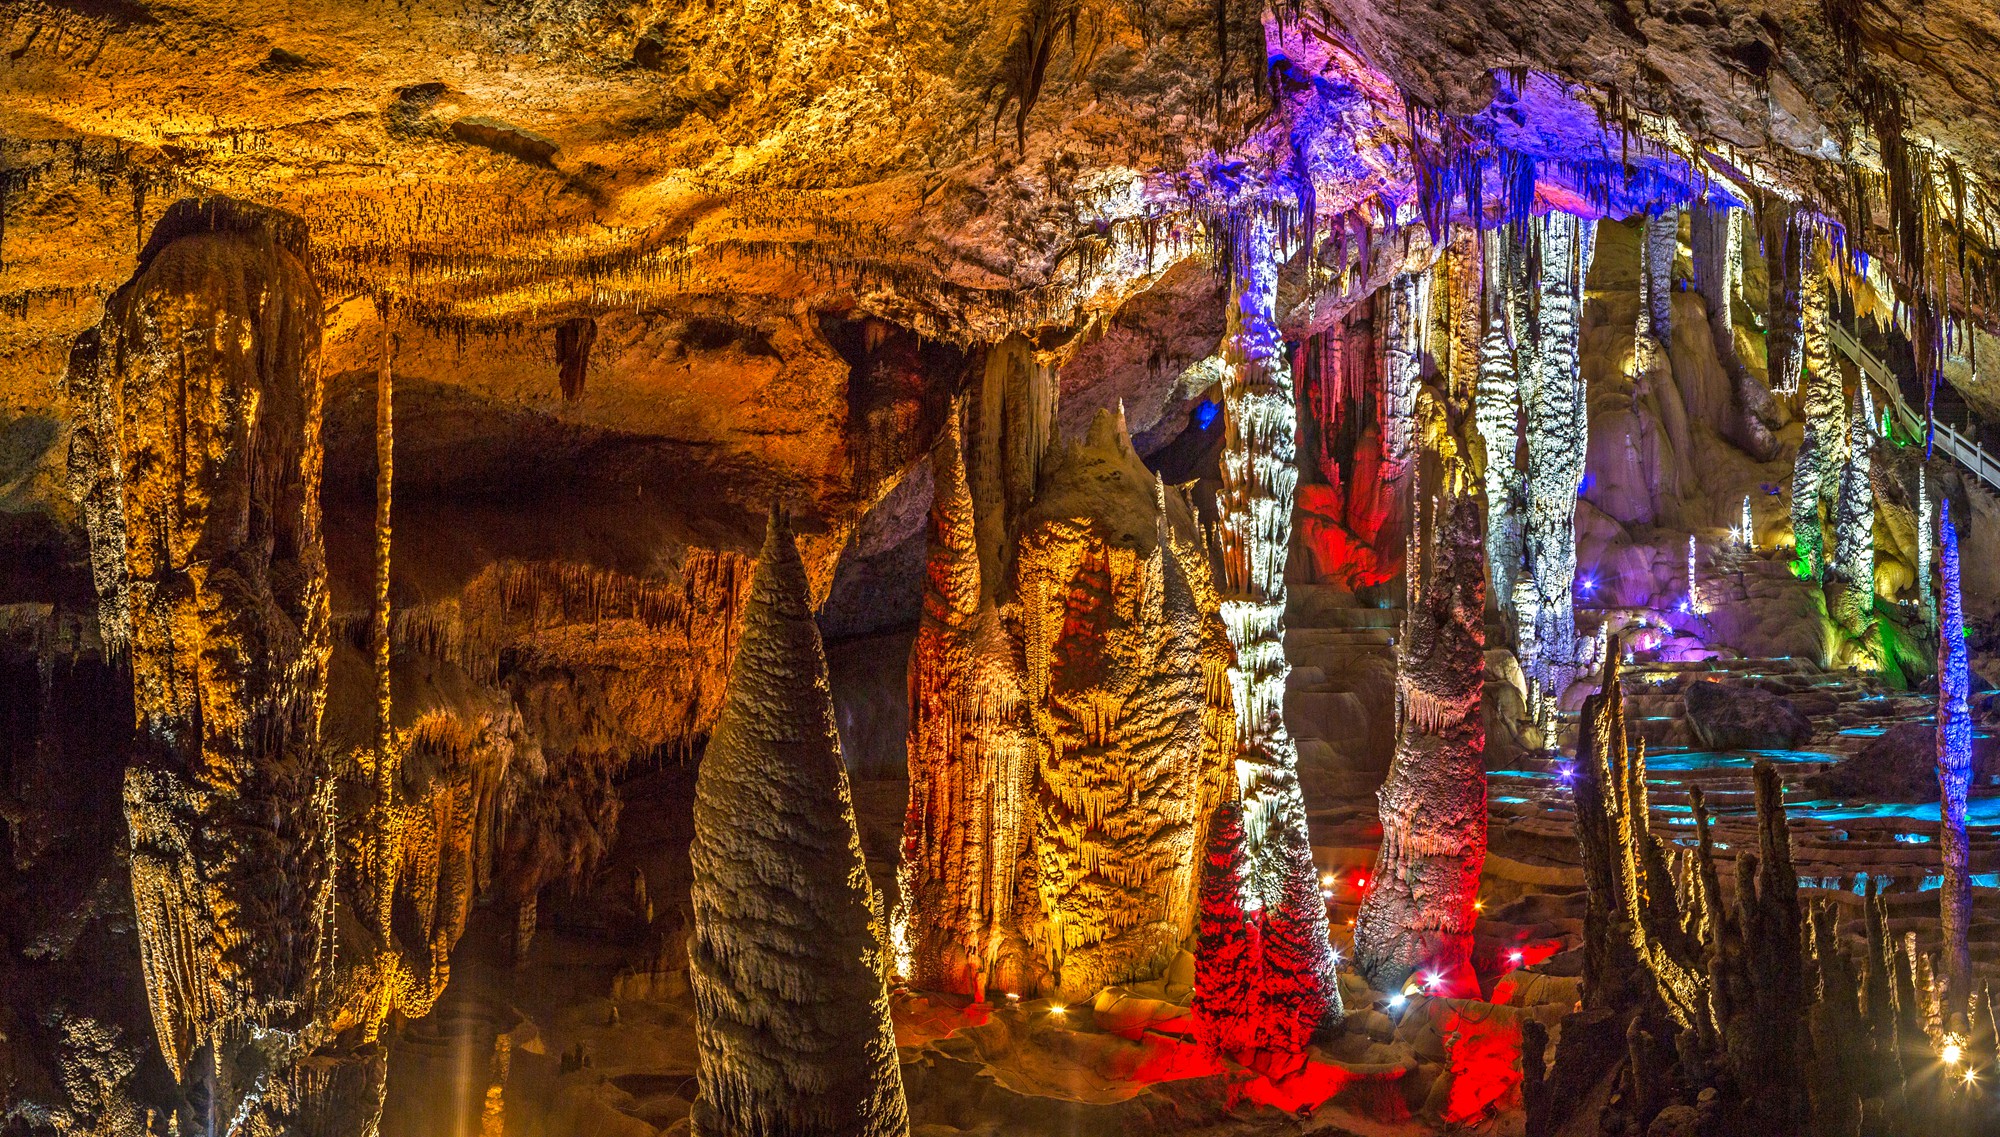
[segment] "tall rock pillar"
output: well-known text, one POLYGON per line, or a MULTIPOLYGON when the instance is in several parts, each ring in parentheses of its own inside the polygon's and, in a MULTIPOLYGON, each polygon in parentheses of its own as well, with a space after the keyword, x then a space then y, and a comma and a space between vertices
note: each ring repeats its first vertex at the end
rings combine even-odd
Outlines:
POLYGON ((1274 1014, 1289 1016, 1306 1035, 1341 1012, 1324 905, 1320 901, 1297 770, 1297 751, 1281 716, 1289 666, 1284 653, 1285 572, 1296 483, 1296 410, 1285 348, 1275 317, 1280 252, 1269 218, 1246 217, 1238 233, 1222 352, 1225 429, 1217 526, 1222 568, 1222 615, 1237 661, 1230 674, 1236 719, 1236 750, 1250 860, 1247 885, 1269 918, 1286 926, 1266 931, 1266 966, 1287 971, 1269 990, 1274 1014), (1291 948, 1273 948, 1273 934, 1287 937, 1291 948))

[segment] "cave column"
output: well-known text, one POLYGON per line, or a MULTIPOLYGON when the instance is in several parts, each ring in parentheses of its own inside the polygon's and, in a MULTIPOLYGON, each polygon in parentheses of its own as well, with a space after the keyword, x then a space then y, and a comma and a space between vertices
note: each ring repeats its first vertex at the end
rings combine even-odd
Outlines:
POLYGON ((1829 567, 1827 588, 1832 615, 1853 642, 1852 651, 1873 657, 1874 647, 1869 641, 1874 622, 1874 538, 1875 506, 1870 472, 1872 453, 1866 406, 1858 402, 1850 418, 1847 459, 1840 472, 1839 494, 1835 511, 1835 554, 1829 567))
POLYGON ((326 915, 332 847, 320 726, 331 646, 320 499, 322 394, 318 364, 322 307, 297 219, 213 198, 176 203, 159 221, 133 279, 108 300, 104 320, 74 357, 67 387, 79 406, 69 469, 84 509, 110 642, 128 652, 141 747, 124 780, 132 896, 142 972, 159 1047, 176 1079, 206 1084, 212 1113, 254 1132, 284 1132, 307 1102, 322 1118, 380 1110, 380 1061, 322 1066, 312 1077, 298 1077, 332 960, 326 915))
POLYGON ((1940 891, 1943 944, 1943 1002, 1947 1029, 1963 1035, 1970 994, 1969 928, 1972 914, 1966 806, 1972 771, 1972 721, 1969 709, 1969 663, 1964 628, 1959 541, 1947 501, 1943 503, 1940 523, 1942 592, 1939 619, 1939 693, 1937 717, 1937 762, 1941 793, 1940 852, 1944 876, 1940 891))
POLYGON ((1292 972, 1274 978, 1276 1012, 1291 1017, 1305 1036, 1341 1012, 1324 905, 1320 898, 1297 773, 1297 752, 1281 717, 1288 666, 1284 649, 1285 572, 1296 483, 1296 411, 1292 381, 1275 312, 1280 261, 1271 218, 1261 213, 1244 218, 1237 236, 1222 355, 1225 428, 1217 524, 1222 572, 1222 616, 1237 659, 1230 676, 1236 716, 1237 770, 1245 810, 1249 889, 1270 920, 1288 923, 1282 931, 1302 958, 1287 961, 1292 972))
POLYGON ((1422 494, 1412 528, 1420 537, 1407 571, 1409 599, 1398 655, 1397 688, 1398 740, 1389 775, 1378 795, 1384 836, 1368 893, 1356 918, 1356 965, 1377 989, 1394 990, 1419 968, 1427 973, 1427 987, 1442 994, 1478 994, 1478 982, 1470 969, 1476 896, 1486 849, 1485 729, 1483 721, 1485 572, 1478 500, 1471 491, 1471 469, 1457 453, 1442 454, 1439 492, 1429 498, 1429 524, 1424 524, 1422 494))

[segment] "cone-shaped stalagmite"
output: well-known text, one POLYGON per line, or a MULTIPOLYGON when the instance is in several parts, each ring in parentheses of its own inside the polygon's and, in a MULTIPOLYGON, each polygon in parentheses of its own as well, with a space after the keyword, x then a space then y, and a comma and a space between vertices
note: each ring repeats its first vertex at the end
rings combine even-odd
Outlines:
POLYGON ((698 772, 691 851, 693 927, 689 948, 699 1061, 691 1132, 709 1137, 804 1137, 817 1134, 870 1137, 908 1133, 907 1115, 888 1008, 879 908, 865 868, 835 727, 822 647, 811 608, 805 571, 784 515, 774 512, 752 589, 724 704, 698 772))

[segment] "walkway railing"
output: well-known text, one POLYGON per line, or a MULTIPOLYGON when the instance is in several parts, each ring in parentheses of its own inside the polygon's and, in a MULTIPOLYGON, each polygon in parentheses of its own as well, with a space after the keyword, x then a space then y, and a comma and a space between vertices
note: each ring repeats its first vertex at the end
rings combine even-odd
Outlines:
MULTIPOLYGON (((1859 370, 1880 389, 1899 420, 1915 437, 1922 438, 1925 432, 1924 418, 1910 407, 1904 399, 1897 378, 1883 362, 1868 352, 1846 328, 1835 322, 1828 321, 1829 340, 1853 361, 1859 370)), ((1991 455, 1969 436, 1942 422, 1936 422, 1934 439, 1936 448, 1956 460, 1994 489, 2000 490, 2000 460, 1991 455)))

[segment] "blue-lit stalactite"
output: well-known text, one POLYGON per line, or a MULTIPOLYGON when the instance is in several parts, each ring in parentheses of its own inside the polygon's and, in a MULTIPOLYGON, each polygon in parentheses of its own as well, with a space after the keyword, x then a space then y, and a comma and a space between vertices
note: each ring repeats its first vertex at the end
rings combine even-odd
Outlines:
POLYGON ((1972 773, 1972 723, 1969 710, 1969 665, 1964 629, 1958 540, 1947 500, 1943 504, 1939 527, 1942 589, 1939 629, 1940 641, 1939 698, 1937 718, 1937 765, 1941 791, 1940 850, 1944 879, 1940 892, 1944 944, 1943 975, 1947 1029, 1961 1030, 1969 999, 1970 965, 1968 935, 1971 912, 1968 834, 1966 824, 1967 795, 1972 773))

